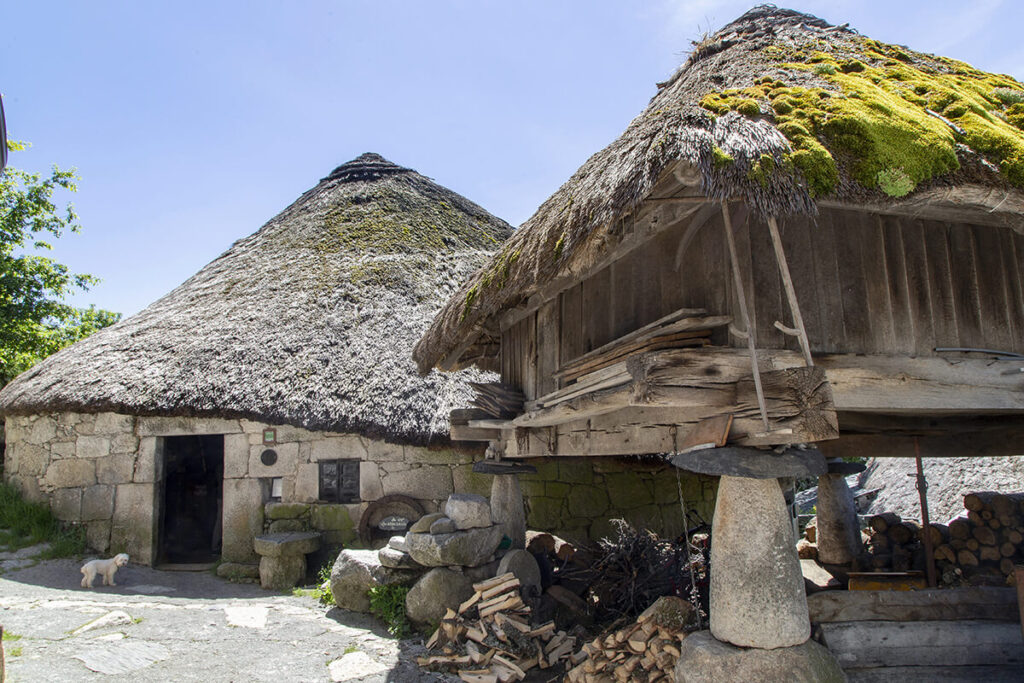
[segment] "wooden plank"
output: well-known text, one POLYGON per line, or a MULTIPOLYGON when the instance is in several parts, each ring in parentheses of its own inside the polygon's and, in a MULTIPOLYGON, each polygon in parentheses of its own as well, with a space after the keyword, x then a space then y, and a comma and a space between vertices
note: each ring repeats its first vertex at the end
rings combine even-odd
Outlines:
MULTIPOLYGON (((702 230, 702 248, 705 261, 705 280, 702 287, 708 292, 704 299, 706 309, 714 313, 727 314, 730 308, 731 296, 731 276, 729 268, 729 260, 722 227, 723 218, 719 211, 702 230)), ((715 344, 727 344, 729 335, 727 330, 714 330, 712 338, 715 344)), ((737 210, 737 217, 742 212, 737 210)))
POLYGON ((582 328, 582 285, 578 285, 563 292, 561 299, 560 361, 564 363, 581 355, 583 351, 582 328))
POLYGON ((931 222, 923 225, 928 266, 929 284, 932 307, 931 315, 936 347, 954 347, 960 345, 958 331, 956 307, 954 301, 952 273, 950 264, 949 243, 949 228, 944 224, 931 222))
POLYGON ((865 353, 872 348, 872 323, 870 316, 867 287, 864 278, 862 243, 865 238, 859 218, 849 212, 845 212, 840 216, 836 216, 833 226, 839 278, 842 295, 842 312, 846 337, 843 352, 865 353))
POLYGON ((679 269, 676 260, 676 252, 678 244, 684 232, 684 226, 676 226, 662 233, 653 241, 658 258, 656 264, 660 278, 661 304, 664 314, 681 308, 696 307, 686 300, 686 274, 679 269))
POLYGON ((611 299, 612 323, 612 330, 614 337, 619 337, 634 330, 639 326, 637 322, 635 275, 634 269, 635 263, 630 254, 612 264, 611 268, 612 276, 612 295, 611 299))
POLYGON ((789 216, 783 221, 779 220, 779 227, 785 253, 808 339, 811 343, 811 348, 817 350, 814 340, 820 340, 823 335, 821 312, 818 300, 820 296, 815 270, 814 256, 811 245, 810 225, 807 216, 789 216))
POLYGON ((536 388, 538 395, 542 396, 550 393, 558 388, 558 381, 554 376, 559 364, 559 334, 560 312, 557 299, 544 303, 538 310, 536 317, 537 355, 537 373, 536 388))
POLYGON ((750 254, 752 270, 755 317, 757 324, 757 347, 762 348, 798 348, 796 340, 788 337, 774 327, 774 321, 782 321, 789 326, 793 324, 784 299, 783 289, 768 227, 765 221, 759 218, 747 222, 750 244, 750 254))
POLYGON ((950 227, 950 251, 954 301, 957 316, 958 336, 961 346, 976 347, 984 347, 985 345, 978 285, 978 278, 975 262, 975 249, 974 236, 969 225, 955 224, 950 227))
POLYGON ((897 348, 889 289, 889 280, 891 276, 887 269, 887 263, 884 245, 884 237, 880 217, 876 215, 859 214, 859 232, 864 236, 861 244, 863 259, 862 264, 867 297, 867 302, 870 325, 870 342, 865 351, 875 353, 891 352, 897 348))
POLYGON ((661 318, 564 363, 557 374, 563 375, 568 372, 563 368, 583 365, 589 360, 598 358, 607 353, 626 346, 632 343, 645 341, 660 336, 673 333, 708 329, 727 324, 731 319, 725 316, 703 316, 703 309, 681 309, 661 318))
POLYGON ((1015 253, 1014 244, 1015 237, 1021 237, 1009 230, 997 230, 999 241, 999 250, 1002 255, 1005 275, 1007 314, 1009 323, 1011 341, 1009 349, 1018 353, 1024 353, 1024 270, 1015 253))
POLYGON ((645 325, 661 317, 661 281, 656 268, 658 262, 653 256, 653 244, 649 241, 642 247, 634 252, 631 256, 635 261, 634 272, 636 298, 637 324, 645 325))
POLYGON ((532 400, 538 395, 537 386, 537 365, 536 314, 528 316, 520 323, 521 333, 521 350, 523 362, 522 391, 527 400, 532 400))
POLYGON ((617 385, 629 381, 630 377, 624 360, 614 364, 586 374, 578 378, 572 383, 563 388, 544 395, 535 400, 526 403, 525 408, 531 410, 560 402, 587 392, 617 385))
POLYGON ((885 350, 888 354, 897 352, 911 354, 916 351, 914 323, 911 306, 905 255, 906 249, 903 244, 900 219, 889 216, 879 216, 882 245, 885 256, 885 271, 887 275, 888 295, 892 320, 894 340, 892 346, 885 350))
POLYGON ((913 330, 914 352, 918 354, 931 355, 936 345, 932 319, 933 303, 931 297, 929 271, 922 224, 919 220, 904 219, 899 225, 904 262, 908 310, 913 330))
MULTIPOLYGON (((574 380, 583 375, 622 361, 635 354, 661 349, 691 347, 699 347, 707 345, 711 334, 711 326, 718 327, 729 323, 729 318, 720 318, 719 324, 702 326, 698 329, 670 332, 620 345, 612 345, 603 353, 590 357, 582 357, 564 367, 555 375, 566 380, 574 380)), ((665 328, 670 329, 686 326, 689 319, 685 319, 665 328)))
POLYGON ((965 666, 1017 661, 1020 655, 1020 628, 1017 624, 983 621, 956 620, 897 623, 882 621, 827 623, 821 625, 824 643, 844 664, 844 668, 853 669, 895 665, 910 666, 965 666))
POLYGON ((501 368, 500 373, 502 382, 514 387, 512 380, 512 360, 514 356, 513 343, 513 331, 510 329, 501 333, 501 368))
POLYGON ((1007 289, 999 238, 997 231, 987 227, 971 226, 975 247, 974 254, 978 285, 978 292, 985 347, 1003 350, 1009 350, 1013 344, 1006 295, 1007 289))
POLYGON ((690 451, 722 447, 726 444, 734 417, 731 413, 704 419, 698 422, 678 444, 678 453, 685 453, 690 451))
POLYGON ((589 351, 606 343, 613 338, 611 312, 611 268, 604 268, 582 282, 584 340, 583 347, 585 351, 589 351))
POLYGON ((813 255, 815 281, 817 284, 817 294, 814 299, 818 306, 818 315, 821 321, 821 336, 816 339, 812 337, 812 350, 824 352, 841 352, 845 350, 845 333, 843 309, 843 298, 838 269, 837 252, 833 231, 833 218, 836 210, 823 210, 818 216, 811 232, 811 242, 813 255))

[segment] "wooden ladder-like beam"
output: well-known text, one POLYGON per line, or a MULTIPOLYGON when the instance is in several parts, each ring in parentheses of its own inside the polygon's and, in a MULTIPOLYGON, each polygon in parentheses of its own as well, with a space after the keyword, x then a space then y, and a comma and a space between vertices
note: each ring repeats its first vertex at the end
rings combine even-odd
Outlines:
POLYGON ((797 337, 806 365, 809 367, 814 365, 811 355, 809 343, 788 264, 783 248, 777 223, 774 216, 769 216, 767 220, 776 258, 795 328, 788 328, 777 321, 774 325, 786 334, 797 337))
POLYGON ((755 340, 755 332, 750 322, 744 288, 742 280, 728 205, 725 200, 721 204, 725 231, 741 318, 746 330, 740 335, 746 337, 748 349, 751 358, 752 370, 759 410, 764 426, 765 432, 771 431, 758 365, 755 340))

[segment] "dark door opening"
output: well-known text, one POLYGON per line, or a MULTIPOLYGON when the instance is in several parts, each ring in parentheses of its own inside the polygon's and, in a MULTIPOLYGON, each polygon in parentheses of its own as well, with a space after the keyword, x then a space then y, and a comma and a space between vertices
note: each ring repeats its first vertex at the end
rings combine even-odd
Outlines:
POLYGON ((170 436, 164 438, 164 477, 160 556, 162 563, 205 563, 214 561, 220 556, 221 546, 222 485, 223 479, 224 439, 222 435, 170 436))

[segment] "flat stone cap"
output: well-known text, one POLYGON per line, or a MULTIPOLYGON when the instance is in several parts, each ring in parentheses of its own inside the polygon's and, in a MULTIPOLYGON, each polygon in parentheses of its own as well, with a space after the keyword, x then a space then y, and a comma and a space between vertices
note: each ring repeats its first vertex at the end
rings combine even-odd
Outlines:
POLYGON ((802 478, 826 474, 828 470, 825 459, 821 452, 814 448, 789 448, 780 453, 770 450, 763 450, 746 447, 733 447, 728 446, 693 451, 676 455, 671 458, 671 463, 678 468, 702 474, 766 479, 788 477, 802 478))
POLYGON ((288 555, 308 554, 319 549, 321 544, 321 534, 317 532, 285 532, 261 535, 254 538, 254 548, 256 553, 262 556, 277 557, 288 555))
POLYGON ((534 474, 538 471, 534 466, 524 463, 517 462, 513 463, 498 462, 493 460, 482 460, 473 463, 472 472, 477 473, 496 475, 513 474, 534 474))

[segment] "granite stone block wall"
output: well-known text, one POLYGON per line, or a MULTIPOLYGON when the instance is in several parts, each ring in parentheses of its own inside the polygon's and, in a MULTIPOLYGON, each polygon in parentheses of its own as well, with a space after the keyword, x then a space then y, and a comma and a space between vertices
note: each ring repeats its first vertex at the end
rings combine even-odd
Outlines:
MULTIPOLYGON (((472 472, 473 461, 482 457, 482 449, 428 448, 388 443, 353 434, 316 432, 290 426, 218 418, 154 417, 66 412, 6 418, 5 479, 30 500, 48 503, 58 519, 84 525, 90 547, 98 553, 128 552, 136 562, 150 564, 156 560, 163 475, 163 437, 219 433, 224 436, 223 560, 238 563, 256 563, 252 540, 259 533, 303 528, 323 531, 326 543, 348 545, 357 543, 355 531, 368 504, 392 493, 415 498, 428 513, 438 511, 453 491, 489 495, 492 477, 472 472), (319 462, 337 459, 359 459, 359 503, 331 504, 319 499, 319 462), (270 481, 280 478, 281 500, 270 505, 270 481), (269 447, 277 452, 276 462, 266 466, 259 455, 269 447), (276 441, 271 447, 263 444, 263 430, 276 428, 276 441)), ((530 527, 575 540, 597 539, 611 532, 610 520, 619 517, 668 537, 679 534, 684 526, 679 499, 680 482, 687 507, 711 521, 717 479, 682 473, 656 459, 602 457, 537 459, 538 474, 520 477, 530 527)))

